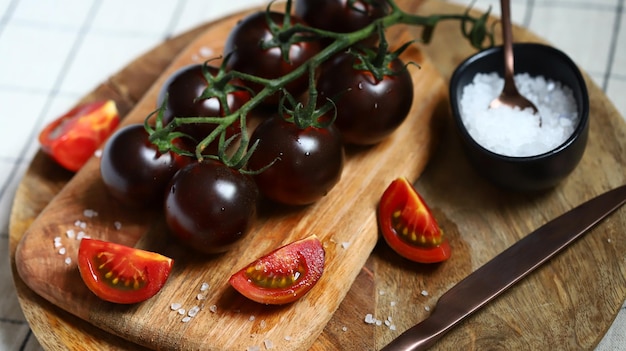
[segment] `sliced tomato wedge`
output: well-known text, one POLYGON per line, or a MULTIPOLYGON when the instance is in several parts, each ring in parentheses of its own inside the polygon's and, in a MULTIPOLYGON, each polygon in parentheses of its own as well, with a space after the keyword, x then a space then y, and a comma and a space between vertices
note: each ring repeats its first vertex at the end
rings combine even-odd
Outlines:
POLYGON ((171 271, 173 260, 160 254, 130 247, 110 242, 93 239, 85 238, 81 240, 78 255, 78 267, 82 278, 89 289, 97 296, 106 301, 122 304, 131 304, 144 301, 155 295, 164 285, 171 271))
POLYGON ((80 105, 48 124, 39 134, 39 141, 43 151, 49 155, 59 164, 68 170, 75 172, 81 168, 119 124, 120 119, 115 102, 111 100, 94 102, 80 105))
POLYGON ((451 250, 449 244, 444 236, 443 232, 423 199, 410 182, 405 178, 398 178, 391 183, 382 195, 378 209, 378 221, 383 237, 389 246, 400 255, 412 261, 423 263, 434 263, 446 260, 451 256, 451 250))
POLYGON ((317 236, 313 235, 304 239, 287 244, 256 260, 230 277, 229 282, 233 287, 243 295, 252 300, 264 304, 279 305, 294 302, 312 289, 322 275, 325 261, 325 252, 321 243, 317 236))

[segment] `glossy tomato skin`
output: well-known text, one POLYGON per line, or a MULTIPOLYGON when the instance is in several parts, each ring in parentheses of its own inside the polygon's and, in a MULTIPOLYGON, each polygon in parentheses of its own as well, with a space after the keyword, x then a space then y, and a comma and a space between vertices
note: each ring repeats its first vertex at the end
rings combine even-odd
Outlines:
POLYGON ((424 200, 406 178, 398 178, 392 182, 382 195, 378 209, 378 221, 383 237, 389 246, 400 255, 412 261, 422 263, 434 263, 447 260, 451 254, 451 250, 447 240, 424 200))
POLYGON ((161 206, 167 184, 177 171, 192 160, 187 157, 177 155, 171 152, 162 153, 149 141, 147 132, 142 124, 130 124, 119 129, 109 139, 104 146, 100 162, 100 171, 103 182, 109 193, 119 201, 128 205, 142 207, 148 207, 161 206))
MULTIPOLYGON (((228 68, 234 70, 268 79, 274 79, 286 75, 301 65, 320 51, 320 44, 316 41, 297 42, 289 47, 288 62, 284 60, 280 48, 276 47, 265 49, 261 47, 260 42, 271 40, 273 36, 267 24, 265 11, 260 11, 252 14, 239 21, 231 31, 226 41, 224 51, 225 55, 232 54, 228 61, 228 68)), ((305 74, 289 83, 284 87, 294 96, 298 96, 306 90, 308 85, 308 78, 305 74)), ((282 27, 284 20, 284 14, 276 12, 270 12, 270 18, 278 25, 282 27)), ((268 104, 276 104, 279 100, 280 96, 277 92, 264 101, 268 104)), ((257 92, 263 89, 262 85, 246 82, 250 88, 257 92)), ((290 16, 291 24, 302 23, 298 16, 290 16)))
POLYGON ((207 160, 192 163, 180 170, 171 180, 165 199, 165 218, 170 231, 184 244, 197 251, 208 254, 213 254, 227 251, 247 234, 256 218, 257 204, 259 194, 255 183, 250 177, 226 166, 222 163, 214 160, 207 160))
POLYGON ((293 242, 275 250, 251 263, 230 277, 229 282, 232 287, 248 298, 258 303, 274 305, 280 305, 294 302, 311 290, 323 274, 325 261, 325 251, 317 236, 313 235, 307 238, 293 242))
POLYGON ((113 132, 118 125, 120 120, 116 105, 112 99, 105 101, 98 101, 77 106, 47 125, 40 133, 38 139, 43 151, 52 157, 56 162, 69 171, 75 172, 79 170, 102 144, 113 132))
POLYGON ((159 292, 166 282, 172 269, 173 260, 157 253, 141 250, 110 242, 93 239, 85 238, 81 240, 78 255, 78 266, 82 279, 90 290, 97 296, 106 301, 121 304, 133 304, 147 300, 159 292))
POLYGON ((295 0, 295 14, 305 21, 309 25, 315 28, 342 33, 352 32, 371 24, 374 20, 382 17, 389 13, 389 8, 385 0, 357 0, 350 4, 351 0, 295 0))
MULTIPOLYGON (((161 88, 157 99, 158 107, 161 107, 167 95, 167 103, 163 115, 163 121, 166 125, 176 117, 222 117, 226 115, 226 110, 216 97, 205 99, 198 99, 210 84, 205 77, 202 64, 193 64, 179 69, 171 75, 161 88)), ((215 124, 198 123, 180 125, 177 129, 200 141, 209 135, 215 128, 215 124)), ((246 90, 238 90, 227 95, 228 110, 232 113, 237 110, 251 98, 250 92, 246 90)), ((231 136, 241 130, 236 122, 227 129, 227 135, 231 136)), ((214 75, 218 72, 218 68, 206 65, 206 70, 214 75)), ((229 82, 236 86, 244 86, 243 82, 235 79, 229 82)))
POLYGON ((387 137, 406 119, 413 102, 413 85, 410 73, 399 59, 394 59, 389 66, 397 75, 386 75, 379 81, 369 72, 354 68, 355 57, 345 52, 336 56, 324 65, 319 77, 317 86, 319 93, 320 103, 329 99, 334 99, 336 107, 336 118, 335 123, 342 133, 345 143, 359 145, 371 145, 379 143, 387 137))
POLYGON ((345 155, 340 133, 334 125, 324 128, 309 127, 301 129, 277 115, 262 121, 253 132, 250 141, 250 145, 259 142, 248 162, 248 169, 254 171, 259 170, 274 162, 270 167, 253 176, 262 194, 269 199, 288 205, 306 205, 317 201, 327 194, 340 180, 344 163, 345 155))

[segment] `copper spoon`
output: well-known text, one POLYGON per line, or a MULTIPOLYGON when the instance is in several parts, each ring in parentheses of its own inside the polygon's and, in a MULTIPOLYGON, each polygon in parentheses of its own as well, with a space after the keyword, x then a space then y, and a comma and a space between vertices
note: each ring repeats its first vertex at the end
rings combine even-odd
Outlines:
MULTIPOLYGON (((510 12, 510 0, 501 0, 501 16, 504 54, 504 87, 500 95, 490 103, 489 108, 497 108, 503 106, 508 106, 512 108, 518 107, 522 110, 528 108, 532 109, 534 115, 539 112, 535 105, 519 93, 515 84, 514 77, 514 66, 513 43, 510 12)), ((540 123, 541 126, 541 118, 540 123)))

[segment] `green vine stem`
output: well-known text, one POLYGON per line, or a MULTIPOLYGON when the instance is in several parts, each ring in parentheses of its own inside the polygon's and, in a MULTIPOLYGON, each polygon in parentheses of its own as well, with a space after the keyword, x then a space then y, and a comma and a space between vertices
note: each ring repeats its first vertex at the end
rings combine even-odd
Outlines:
MULTIPOLYGON (((349 33, 339 33, 317 29, 299 24, 286 27, 284 23, 277 35, 282 40, 290 40, 294 38, 301 41, 304 34, 310 34, 318 38, 327 38, 333 41, 309 60, 289 73, 276 79, 266 79, 234 70, 226 71, 222 68, 218 74, 213 79, 212 83, 223 87, 224 83, 234 78, 259 84, 265 87, 236 111, 231 112, 222 117, 191 117, 177 116, 168 125, 148 130, 151 141, 162 148, 165 152, 164 141, 172 141, 171 135, 177 126, 190 123, 207 123, 217 125, 211 134, 197 144, 195 155, 198 160, 208 157, 219 159, 228 166, 241 169, 245 164, 247 152, 251 152, 253 148, 248 151, 248 137, 246 131, 246 119, 252 110, 261 104, 263 100, 283 89, 286 84, 309 72, 313 71, 321 64, 336 54, 348 48, 377 33, 384 33, 384 29, 400 24, 423 27, 422 42, 428 45, 437 24, 443 21, 457 20, 461 25, 461 33, 475 49, 482 49, 493 44, 493 32, 487 28, 487 20, 489 16, 489 11, 477 17, 471 16, 469 8, 464 14, 437 14, 425 16, 416 15, 405 12, 392 0, 387 0, 391 11, 385 16, 377 19, 362 29, 349 33), (242 130, 239 136, 240 140, 236 150, 230 156, 223 150, 232 144, 232 140, 223 140, 226 128, 239 120, 242 130), (219 143, 219 150, 218 155, 208 155, 202 154, 206 147, 217 139, 219 143), (486 40, 488 44, 484 45, 486 40)), ((292 1, 288 0, 287 9, 292 1)))

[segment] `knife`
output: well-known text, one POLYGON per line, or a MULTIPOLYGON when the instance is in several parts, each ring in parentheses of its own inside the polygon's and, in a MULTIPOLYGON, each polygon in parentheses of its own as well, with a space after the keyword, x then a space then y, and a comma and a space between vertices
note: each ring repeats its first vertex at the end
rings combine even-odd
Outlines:
POLYGON ((412 351, 425 350, 431 346, 456 325, 495 298, 566 247, 626 202, 626 185, 621 186, 606 192, 586 202, 545 224, 498 255, 454 286, 440 297, 431 315, 421 322, 407 330, 380 351, 412 351))

